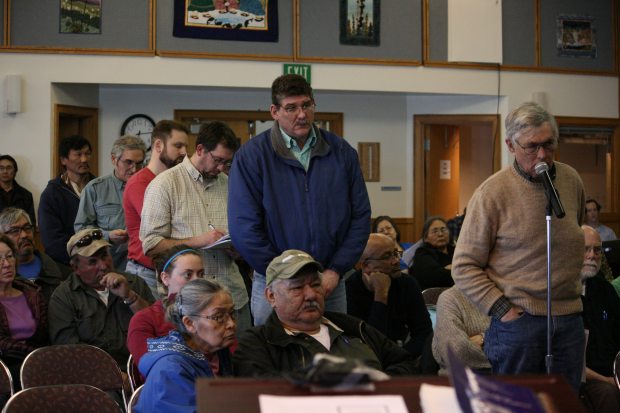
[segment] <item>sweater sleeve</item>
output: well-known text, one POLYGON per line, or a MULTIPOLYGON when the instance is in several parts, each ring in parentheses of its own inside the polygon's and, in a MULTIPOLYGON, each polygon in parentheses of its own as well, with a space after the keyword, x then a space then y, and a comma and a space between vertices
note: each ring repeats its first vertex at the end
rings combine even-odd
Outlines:
POLYGON ((496 239, 497 223, 497 217, 499 213, 493 206, 487 195, 481 187, 474 194, 468 204, 467 213, 459 237, 453 258, 452 275, 456 286, 467 296, 482 309, 484 314, 488 314, 494 303, 503 296, 502 292, 490 278, 486 270, 489 258, 489 254, 496 239))
POLYGON ((364 341, 371 347, 380 361, 384 372, 389 375, 393 376, 410 375, 415 374, 416 370, 414 356, 381 333, 376 329, 364 322, 361 327, 364 341))
MULTIPOLYGON (((443 370, 447 368, 447 355, 448 347, 450 347, 457 357, 461 360, 468 366, 474 368, 489 368, 489 363, 482 349, 478 347, 469 339, 470 335, 480 334, 485 330, 481 330, 476 332, 468 332, 471 328, 467 328, 467 325, 471 325, 480 318, 472 312, 467 312, 465 308, 459 304, 453 290, 448 290, 439 296, 437 304, 437 323, 434 332, 432 347, 433 356, 443 370)), ((484 317, 481 313, 480 316, 484 317)))

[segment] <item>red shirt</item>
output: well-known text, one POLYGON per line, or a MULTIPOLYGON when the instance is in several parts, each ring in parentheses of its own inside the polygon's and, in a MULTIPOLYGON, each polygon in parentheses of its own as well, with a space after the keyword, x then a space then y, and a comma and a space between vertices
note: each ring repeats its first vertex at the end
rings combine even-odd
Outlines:
POLYGON ((140 359, 147 351, 147 339, 164 336, 174 329, 174 325, 165 319, 165 311, 160 299, 150 306, 135 313, 130 321, 127 338, 127 348, 132 355, 136 366, 139 364, 140 359))
POLYGON ((151 259, 145 256, 142 247, 139 235, 141 220, 141 213, 143 206, 145 192, 148 185, 156 176, 149 168, 143 168, 129 179, 125 187, 123 197, 123 206, 125 214, 125 222, 129 238, 128 251, 128 259, 131 259, 146 267, 153 269, 154 265, 151 259))

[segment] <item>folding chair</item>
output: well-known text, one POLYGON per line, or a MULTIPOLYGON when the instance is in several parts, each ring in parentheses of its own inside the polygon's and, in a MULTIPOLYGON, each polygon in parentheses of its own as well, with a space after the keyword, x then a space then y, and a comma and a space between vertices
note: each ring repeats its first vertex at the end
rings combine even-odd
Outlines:
POLYGON ((620 352, 618 352, 615 357, 613 367, 614 378, 615 382, 619 389, 620 389, 620 352))
POLYGON ((0 361, 0 408, 4 406, 4 405, 14 393, 14 388, 12 376, 9 369, 4 362, 0 361))
POLYGON ((122 397, 121 401, 125 407, 127 403, 127 398, 123 384, 123 379, 121 371, 116 362, 108 353, 96 347, 86 344, 69 344, 67 345, 55 345, 36 349, 27 356, 22 365, 20 375, 23 389, 41 386, 71 384, 86 384, 97 388, 106 392, 121 393, 122 397))
POLYGON ((89 385, 81 384, 73 384, 69 385, 60 385, 33 387, 20 391, 13 396, 7 403, 1 413, 22 413, 26 412, 49 413, 65 412, 80 413, 121 413, 120 407, 108 394, 97 388, 89 385))
POLYGON ((145 383, 135 363, 134 364, 134 359, 131 354, 128 359, 126 369, 132 393, 133 394, 139 386, 145 383))
POLYGON ((127 409, 127 413, 132 413, 134 407, 138 401, 141 392, 144 386, 145 385, 140 385, 133 393, 131 397, 130 398, 127 409))
POLYGON ((424 297, 425 304, 430 305, 436 305, 439 296, 443 291, 447 289, 446 287, 434 287, 426 289, 422 292, 423 299, 424 297))

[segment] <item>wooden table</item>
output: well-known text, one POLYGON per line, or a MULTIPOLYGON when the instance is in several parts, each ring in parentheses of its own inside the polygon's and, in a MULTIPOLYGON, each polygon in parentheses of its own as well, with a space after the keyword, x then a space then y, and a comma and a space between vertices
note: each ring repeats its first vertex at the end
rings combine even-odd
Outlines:
MULTIPOLYGON (((202 413, 260 413, 258 398, 260 394, 295 396, 324 395, 334 395, 334 393, 311 393, 305 389, 297 387, 282 379, 267 380, 245 379, 202 379, 197 380, 197 412, 202 413)), ((524 375, 522 376, 499 376, 498 380, 528 387, 538 393, 546 393, 552 401, 556 412, 586 413, 585 409, 575 393, 563 377, 556 375, 524 375)), ((376 391, 368 393, 343 393, 347 395, 353 394, 368 395, 402 395, 410 413, 422 412, 420 405, 419 392, 421 384, 425 383, 437 385, 449 385, 447 377, 429 376, 413 376, 411 377, 395 377, 388 381, 376 383, 376 391)), ((304 412, 301 405, 298 413, 304 412)))

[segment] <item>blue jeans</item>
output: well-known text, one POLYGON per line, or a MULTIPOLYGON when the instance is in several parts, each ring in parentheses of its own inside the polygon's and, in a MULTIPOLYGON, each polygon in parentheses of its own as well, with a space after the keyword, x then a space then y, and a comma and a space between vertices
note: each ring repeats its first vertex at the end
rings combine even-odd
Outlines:
MULTIPOLYGON (((266 279, 264 275, 254 272, 252 284, 251 310, 255 326, 263 325, 271 313, 272 309, 265 297, 264 291, 266 286, 266 279)), ((325 300, 325 311, 346 313, 347 308, 345 283, 342 278, 338 285, 325 300)))
MULTIPOLYGON (((546 316, 534 316, 524 312, 521 317, 506 323, 493 318, 485 335, 484 350, 495 374, 519 374, 528 373, 541 374, 546 372, 545 360, 547 351, 547 328, 546 316)), ((564 375, 574 389, 578 393, 582 377, 585 341, 584 324, 580 313, 568 315, 552 317, 552 353, 553 357, 552 372, 564 375)))
POLYGON ((136 275, 145 281, 155 299, 159 299, 160 295, 158 291, 157 281, 155 271, 136 262, 132 260, 127 261, 125 272, 136 275))

